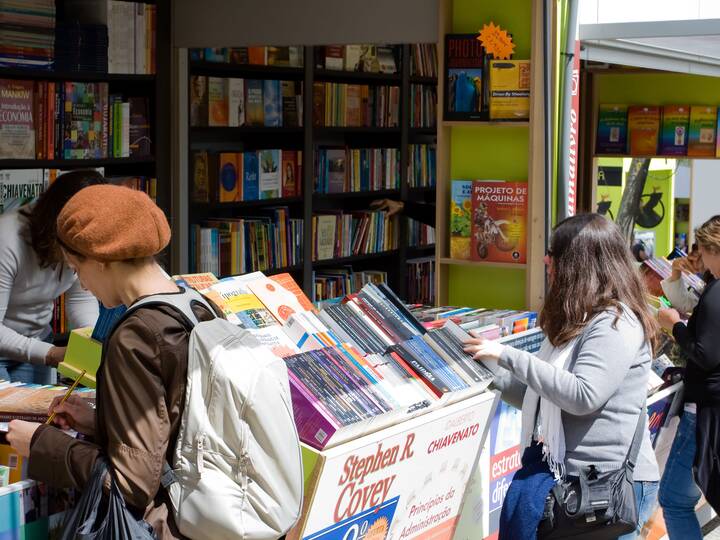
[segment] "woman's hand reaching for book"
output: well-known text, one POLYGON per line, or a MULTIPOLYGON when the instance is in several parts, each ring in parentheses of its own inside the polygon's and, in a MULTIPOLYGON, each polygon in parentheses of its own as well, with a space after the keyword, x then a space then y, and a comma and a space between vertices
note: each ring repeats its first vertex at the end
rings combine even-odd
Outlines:
POLYGON ((87 400, 75 395, 71 395, 62 403, 62 396, 57 396, 52 402, 49 409, 48 414, 56 413, 52 422, 62 429, 72 429, 87 436, 93 436, 95 431, 95 410, 87 400))
POLYGON ((62 347, 52 346, 48 352, 45 358, 45 365, 52 367, 57 367, 59 363, 63 362, 66 351, 66 347, 62 347))
POLYGON ((466 341, 464 349, 466 353, 471 354, 475 360, 493 360, 498 361, 506 346, 496 341, 489 340, 482 338, 471 338, 466 341))

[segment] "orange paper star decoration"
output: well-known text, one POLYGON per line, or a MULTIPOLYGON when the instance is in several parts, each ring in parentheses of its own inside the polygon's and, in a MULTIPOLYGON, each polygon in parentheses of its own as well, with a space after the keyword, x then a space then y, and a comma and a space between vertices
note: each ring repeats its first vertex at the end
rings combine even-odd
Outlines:
POLYGON ((499 60, 506 60, 510 58, 514 52, 515 46, 510 35, 499 26, 496 26, 492 21, 488 24, 484 25, 477 38, 482 44, 485 50, 488 54, 492 54, 493 58, 499 60))

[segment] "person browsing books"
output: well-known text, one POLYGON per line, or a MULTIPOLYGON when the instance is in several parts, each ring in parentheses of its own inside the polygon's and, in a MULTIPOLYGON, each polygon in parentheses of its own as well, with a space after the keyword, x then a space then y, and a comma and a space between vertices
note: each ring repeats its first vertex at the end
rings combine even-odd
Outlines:
MULTIPOLYGON (((14 421, 9 424, 8 442, 22 455, 29 456, 29 476, 53 486, 82 488, 89 483, 96 459, 103 458, 126 503, 150 524, 159 539, 182 538, 175 525, 166 490, 160 488, 160 478, 166 459, 171 463, 185 401, 189 335, 182 313, 166 305, 142 306, 120 321, 106 342, 97 376, 97 411, 79 397, 70 397, 63 405, 53 404, 57 425, 71 428, 92 437, 93 442, 75 439, 53 426, 14 421)), ((169 243, 170 229, 165 215, 145 193, 115 185, 102 185, 85 188, 70 200, 58 217, 58 238, 67 262, 77 273, 83 285, 109 307, 124 305, 131 307, 137 300, 149 295, 182 295, 187 297, 198 320, 209 320, 222 315, 197 292, 180 288, 168 278, 154 258, 169 243)))
POLYGON ((63 360, 65 348, 51 345, 53 335, 50 324, 53 314, 54 301, 64 293, 68 318, 71 327, 93 326, 98 316, 98 302, 91 294, 83 289, 73 271, 64 263, 56 238, 56 220, 66 202, 85 187, 106 183, 103 176, 93 170, 79 170, 60 175, 35 202, 0 215, 0 380, 44 384, 53 383, 53 367, 63 360))
POLYGON ((677 433, 670 452, 661 483, 659 498, 670 540, 691 540, 703 538, 694 508, 703 493, 715 511, 720 510, 720 472, 717 467, 717 451, 720 435, 720 285, 717 279, 720 275, 720 216, 715 216, 703 224, 695 233, 703 266, 716 278, 706 286, 687 323, 683 322, 680 313, 674 309, 661 310, 658 315, 661 326, 672 334, 687 359, 684 381, 684 406, 677 433))
POLYGON ((624 238, 616 225, 598 214, 583 214, 564 220, 555 228, 546 260, 550 288, 539 316, 539 324, 546 336, 539 353, 535 355, 485 339, 471 339, 465 349, 497 372, 493 385, 502 392, 502 398, 522 410, 522 442, 525 446, 521 468, 512 481, 503 505, 500 521, 500 538, 535 538, 549 491, 561 478, 572 479, 592 466, 603 472, 622 468, 639 422, 642 430, 639 454, 634 471, 634 489, 639 517, 637 534, 654 509, 659 473, 647 428, 646 395, 653 348, 658 336, 657 325, 645 301, 645 289, 624 238))
POLYGON ((662 281, 661 285, 663 292, 673 307, 683 314, 691 313, 696 306, 699 300, 699 296, 687 282, 687 280, 683 277, 683 273, 700 275, 706 284, 713 280, 712 274, 705 269, 699 249, 696 242, 689 254, 685 257, 678 257, 672 260, 672 271, 670 277, 662 281))

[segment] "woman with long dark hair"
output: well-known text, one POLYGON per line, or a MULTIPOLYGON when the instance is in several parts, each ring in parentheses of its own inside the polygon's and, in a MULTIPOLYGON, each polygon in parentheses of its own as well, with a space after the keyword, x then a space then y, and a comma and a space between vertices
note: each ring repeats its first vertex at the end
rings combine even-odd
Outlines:
POLYGON ((640 417, 645 424, 638 458, 633 475, 639 518, 637 533, 654 510, 659 474, 647 427, 645 400, 653 347, 657 336, 657 325, 646 304, 644 287, 624 238, 615 224, 596 214, 584 214, 562 221, 554 231, 546 261, 548 267, 550 287, 538 321, 547 338, 537 356, 488 340, 472 339, 466 349, 478 360, 497 361, 500 367, 494 385, 502 391, 503 399, 522 409, 522 443, 526 447, 521 468, 516 474, 507 494, 501 515, 500 538, 535 538, 549 491, 561 478, 574 477, 591 465, 600 471, 616 470, 623 466, 640 417))
POLYGON ((686 325, 677 309, 668 309, 659 311, 659 321, 663 328, 672 333, 687 360, 684 381, 684 406, 677 433, 663 474, 659 498, 670 540, 695 540, 703 537, 694 509, 702 493, 717 512, 720 508, 720 472, 717 455, 720 444, 720 286, 717 279, 720 275, 720 214, 704 223, 695 234, 703 266, 714 279, 706 279, 707 284, 686 325))
POLYGON ((65 292, 67 316, 72 327, 94 326, 98 315, 98 301, 82 288, 74 272, 64 263, 57 242, 57 218, 65 204, 76 193, 88 186, 105 183, 103 176, 94 170, 79 170, 60 175, 34 203, 0 215, 0 380, 6 380, 44 384, 52 382, 52 368, 64 359, 65 347, 54 347, 49 341, 53 338, 50 326, 54 301, 65 292))

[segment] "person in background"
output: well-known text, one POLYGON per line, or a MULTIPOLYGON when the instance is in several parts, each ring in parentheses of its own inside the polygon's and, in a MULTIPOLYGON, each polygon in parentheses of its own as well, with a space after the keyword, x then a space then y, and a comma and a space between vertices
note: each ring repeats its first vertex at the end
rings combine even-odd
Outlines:
POLYGON ((697 305, 699 297, 687 283, 682 274, 685 272, 702 276, 703 281, 707 284, 714 279, 711 273, 707 271, 703 263, 701 255, 696 242, 690 253, 685 257, 678 257, 672 260, 672 272, 670 277, 662 281, 661 285, 663 292, 674 308, 681 314, 687 314, 692 312, 697 305))
MULTIPOLYGON (((500 538, 535 538, 543 513, 546 498, 553 485, 564 476, 574 477, 591 464, 603 472, 619 469, 624 463, 639 420, 645 422, 638 460, 634 472, 634 485, 639 517, 637 534, 654 511, 658 486, 659 472, 647 427, 646 394, 653 349, 658 337, 658 327, 645 301, 645 289, 624 238, 616 225, 598 214, 583 214, 564 220, 555 229, 546 260, 549 272, 550 289, 539 317, 539 324, 546 336, 539 353, 535 355, 485 339, 471 339, 465 349, 497 372, 493 385, 502 392, 502 398, 522 410, 522 442, 525 446, 521 469, 515 475, 503 505, 500 521, 500 538)), ((622 538, 635 538, 635 533, 622 538)))
POLYGON ((716 278, 706 286, 686 325, 676 309, 661 310, 657 316, 663 329, 671 332, 687 359, 684 382, 684 406, 677 433, 670 452, 661 483, 659 498, 669 536, 673 540, 698 540, 703 538, 700 525, 694 512, 702 492, 715 511, 720 510, 720 471, 717 464, 717 452, 720 445, 720 286, 717 279, 720 275, 720 214, 705 222, 697 231, 696 237, 703 266, 716 278))
MULTIPOLYGON (((93 442, 74 439, 56 427, 15 420, 9 424, 8 440, 21 456, 29 456, 28 472, 30 477, 56 487, 82 488, 89 482, 96 459, 104 458, 127 505, 152 526, 158 539, 180 538, 166 490, 160 486, 163 463, 172 461, 185 401, 190 334, 181 313, 172 307, 148 305, 140 308, 119 322, 105 344, 101 364, 97 374, 96 410, 80 397, 74 396, 59 406, 56 399, 51 409, 57 413, 56 422, 62 428, 70 427, 93 438, 93 442)), ((206 321, 222 315, 195 290, 178 288, 153 258, 170 243, 170 228, 164 214, 145 193, 119 186, 105 185, 86 188, 70 200, 58 218, 58 237, 67 261, 76 271, 82 283, 108 307, 123 305, 131 307, 135 301, 149 295, 183 295, 199 321, 206 321)))
POLYGON ((408 217, 431 227, 435 227, 436 219, 436 205, 433 203, 429 203, 410 201, 403 202, 390 199, 380 199, 372 202, 370 206, 372 210, 383 211, 387 211, 389 216, 398 215, 402 213, 408 217))
POLYGON ((74 272, 63 262, 56 235, 56 220, 63 207, 70 198, 86 187, 105 183, 103 176, 93 170, 79 170, 60 175, 35 202, 0 216, 0 380, 45 384, 52 384, 54 375, 52 368, 64 359, 65 348, 51 345, 53 334, 50 325, 53 314, 54 300, 66 293, 66 309, 71 327, 93 326, 97 320, 99 308, 97 300, 81 286, 74 272))

